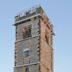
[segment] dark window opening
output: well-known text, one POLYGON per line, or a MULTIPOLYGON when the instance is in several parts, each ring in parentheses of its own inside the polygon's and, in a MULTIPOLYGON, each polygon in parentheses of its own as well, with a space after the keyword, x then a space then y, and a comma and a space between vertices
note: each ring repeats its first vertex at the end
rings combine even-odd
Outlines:
POLYGON ((30 72, 28 67, 26 67, 25 72, 30 72))
POLYGON ((47 28, 50 29, 50 27, 47 23, 47 28))
POLYGON ((35 20, 37 17, 34 17, 35 20))
POLYGON ((16 38, 17 36, 17 25, 16 27, 16 38))
POLYGON ((45 40, 48 45, 49 43, 49 35, 47 30, 46 29, 45 36, 45 40))
POLYGON ((47 44, 49 44, 49 39, 47 35, 45 35, 45 39, 47 44))
POLYGON ((23 39, 30 37, 31 37, 31 25, 27 27, 24 27, 23 30, 23 39))
POLYGON ((15 60, 15 67, 17 63, 15 60))

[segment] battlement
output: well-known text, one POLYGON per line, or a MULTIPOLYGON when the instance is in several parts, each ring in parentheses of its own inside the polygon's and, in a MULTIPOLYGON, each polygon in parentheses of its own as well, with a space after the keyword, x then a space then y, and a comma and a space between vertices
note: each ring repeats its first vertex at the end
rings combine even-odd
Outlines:
POLYGON ((17 21, 28 18, 28 17, 39 14, 43 12, 43 10, 41 6, 36 6, 38 7, 29 8, 31 9, 24 11, 26 12, 21 12, 17 15, 15 17, 15 21, 17 21))

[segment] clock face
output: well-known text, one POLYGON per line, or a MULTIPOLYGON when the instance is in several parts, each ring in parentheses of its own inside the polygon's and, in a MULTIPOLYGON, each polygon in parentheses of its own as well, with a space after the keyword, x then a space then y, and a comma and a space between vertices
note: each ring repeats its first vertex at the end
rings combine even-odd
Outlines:
POLYGON ((22 53, 23 56, 26 57, 30 56, 30 49, 28 48, 23 48, 22 53))

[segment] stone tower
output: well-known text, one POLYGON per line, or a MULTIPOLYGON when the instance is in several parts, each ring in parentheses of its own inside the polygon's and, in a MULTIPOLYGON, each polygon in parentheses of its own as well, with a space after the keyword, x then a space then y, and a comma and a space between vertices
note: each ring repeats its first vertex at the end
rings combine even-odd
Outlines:
POLYGON ((53 27, 45 13, 43 9, 39 6, 34 8, 33 8, 23 13, 16 16, 15 17, 15 24, 14 24, 16 28, 16 34, 15 49, 15 61, 14 72, 53 72, 53 41, 52 43, 54 33, 53 32, 53 27))

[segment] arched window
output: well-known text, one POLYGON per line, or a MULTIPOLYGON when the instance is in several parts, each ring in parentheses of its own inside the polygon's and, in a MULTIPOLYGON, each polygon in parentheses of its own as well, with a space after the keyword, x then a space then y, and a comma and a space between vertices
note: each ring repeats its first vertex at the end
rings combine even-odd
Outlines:
POLYGON ((47 31, 46 29, 45 36, 45 40, 48 45, 49 43, 49 36, 47 31))

